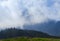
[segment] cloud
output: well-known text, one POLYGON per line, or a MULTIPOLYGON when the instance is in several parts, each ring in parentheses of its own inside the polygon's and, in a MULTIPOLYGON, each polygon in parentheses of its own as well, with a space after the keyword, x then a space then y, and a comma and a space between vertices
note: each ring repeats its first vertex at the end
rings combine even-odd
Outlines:
POLYGON ((60 21, 60 11, 59 13, 60 9, 60 1, 58 0, 0 0, 0 25, 1 29, 3 27, 8 27, 21 26, 22 29, 24 24, 25 25, 26 23, 26 25, 29 24, 33 24, 42 23, 48 20, 49 19, 57 21, 60 21), (52 3, 52 4, 51 5, 51 3, 52 3))

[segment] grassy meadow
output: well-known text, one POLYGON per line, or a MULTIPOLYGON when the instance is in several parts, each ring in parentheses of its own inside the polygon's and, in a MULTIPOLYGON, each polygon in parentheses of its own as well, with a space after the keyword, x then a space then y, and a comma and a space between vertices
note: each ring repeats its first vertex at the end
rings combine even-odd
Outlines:
POLYGON ((60 39, 50 38, 32 38, 22 37, 18 37, 16 38, 12 38, 4 39, 0 39, 0 41, 60 41, 60 39))

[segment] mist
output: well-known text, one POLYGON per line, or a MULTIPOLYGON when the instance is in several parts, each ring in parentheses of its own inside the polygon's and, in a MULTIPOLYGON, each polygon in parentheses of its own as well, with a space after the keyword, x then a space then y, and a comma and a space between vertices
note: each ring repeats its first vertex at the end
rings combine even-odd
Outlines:
POLYGON ((33 24, 31 25, 35 24, 40 23, 40 24, 48 21, 49 20, 51 20, 60 21, 60 1, 58 0, 0 0, 0 27, 1 29, 13 27, 20 26, 23 30, 23 25, 25 25, 30 24, 28 25, 33 24))

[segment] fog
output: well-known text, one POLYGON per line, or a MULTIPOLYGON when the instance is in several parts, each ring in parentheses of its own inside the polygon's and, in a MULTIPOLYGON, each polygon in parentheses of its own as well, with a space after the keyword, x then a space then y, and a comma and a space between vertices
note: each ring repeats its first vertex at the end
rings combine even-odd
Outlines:
POLYGON ((40 24, 48 21, 49 20, 51 20, 60 21, 60 1, 58 0, 0 0, 0 27, 1 29, 13 27, 20 26, 23 30, 23 25, 25 25, 30 24, 28 25, 33 24, 31 25, 35 24, 40 23, 40 24))

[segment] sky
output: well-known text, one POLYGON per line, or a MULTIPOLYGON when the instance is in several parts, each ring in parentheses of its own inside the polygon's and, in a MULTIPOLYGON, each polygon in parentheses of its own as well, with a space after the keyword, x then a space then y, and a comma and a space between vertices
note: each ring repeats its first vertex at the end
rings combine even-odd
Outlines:
POLYGON ((23 29, 23 25, 27 24, 25 25, 30 24, 28 25, 32 24, 33 25, 34 24, 46 22, 50 19, 51 20, 60 21, 60 0, 0 0, 0 28, 2 29, 7 28, 19 26, 23 29), (3 28, 3 27, 4 27, 5 28, 3 28))

